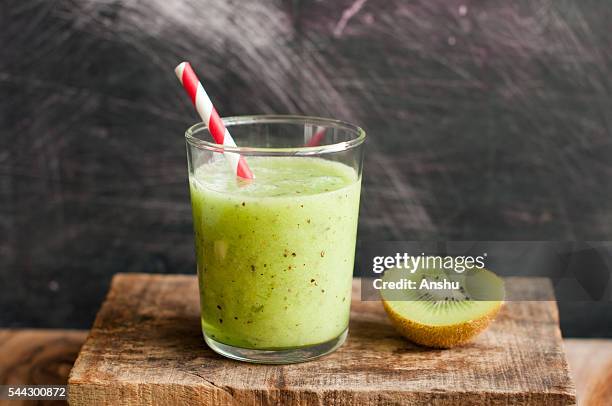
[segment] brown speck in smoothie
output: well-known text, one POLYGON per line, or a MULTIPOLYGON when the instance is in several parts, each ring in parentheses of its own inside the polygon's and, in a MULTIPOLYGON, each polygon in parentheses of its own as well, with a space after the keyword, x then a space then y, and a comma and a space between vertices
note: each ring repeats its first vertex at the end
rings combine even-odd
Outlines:
POLYGON ((234 317, 234 320, 238 320, 238 317, 234 317))
POLYGON ((263 263, 265 264, 263 264, 264 268, 267 267, 267 264, 263 263))
POLYGON ((242 202, 242 203, 243 208, 246 204, 245 202, 242 202))
POLYGON ((323 289, 320 290, 322 291, 320 292, 325 293, 325 290, 323 289))
POLYGON ((219 305, 215 306, 220 310, 222 310, 221 306, 219 305))
POLYGON ((251 265, 251 269, 253 273, 256 269, 255 265, 251 265))
POLYGON ((219 321, 222 325, 223 322, 223 319, 220 318, 219 321))
POLYGON ((307 219, 307 223, 310 224, 311 222, 311 220, 309 219, 307 219))
POLYGON ((311 281, 309 282, 314 283, 315 281, 315 279, 311 279, 311 281))
POLYGON ((294 251, 292 254, 293 257, 296 257, 296 253, 294 251))
POLYGON ((320 256, 323 258, 325 255, 325 251, 321 251, 320 256))
POLYGON ((292 267, 290 264, 287 269, 290 270, 292 269, 292 267))
POLYGON ((302 208, 305 206, 302 204, 299 206, 302 208))
POLYGON ((291 292, 291 289, 289 288, 286 290, 289 292, 291 292))
POLYGON ((251 324, 252 322, 252 320, 248 320, 247 323, 247 324, 251 324))
POLYGON ((346 299, 344 296, 342 300, 344 303, 346 299))

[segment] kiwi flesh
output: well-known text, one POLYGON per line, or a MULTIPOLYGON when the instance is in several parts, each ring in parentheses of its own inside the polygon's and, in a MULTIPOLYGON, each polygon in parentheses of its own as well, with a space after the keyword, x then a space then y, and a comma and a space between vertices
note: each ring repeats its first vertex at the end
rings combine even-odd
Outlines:
POLYGON ((492 272, 485 269, 473 269, 460 274, 449 271, 433 269, 419 269, 413 273, 398 269, 388 269, 382 278, 383 282, 397 282, 402 279, 415 281, 415 286, 424 288, 395 290, 382 289, 381 294, 384 307, 393 325, 403 336, 420 345, 437 348, 449 348, 466 342, 487 328, 502 306, 504 298, 504 282, 492 272), (429 289, 428 287, 444 281, 457 282, 458 288, 429 289))

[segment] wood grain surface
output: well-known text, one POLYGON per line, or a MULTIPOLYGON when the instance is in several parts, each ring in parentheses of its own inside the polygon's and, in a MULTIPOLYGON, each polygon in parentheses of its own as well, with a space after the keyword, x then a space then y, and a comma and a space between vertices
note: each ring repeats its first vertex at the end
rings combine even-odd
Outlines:
MULTIPOLYGON (((67 383, 69 370, 66 366, 71 366, 76 359, 77 352, 87 337, 87 331, 63 330, 0 330, 0 384, 38 384, 67 383), (51 374, 39 374, 32 371, 48 370, 48 365, 62 365, 62 367, 54 367, 51 374), (34 353, 54 354, 47 357, 35 357, 34 353)), ((573 375, 576 388, 577 406, 600 406, 612 404, 612 394, 609 390, 612 386, 612 377, 609 372, 612 368, 612 340, 565 339, 564 344, 571 373, 573 375), (592 396, 597 393, 597 397, 592 396)), ((40 405, 64 404, 66 402, 47 402, 39 401, 40 405)), ((20 405, 16 402, 6 404, 8 406, 20 405)), ((37 404, 29 401, 28 405, 37 404)), ((0 405, 5 404, 0 400, 0 405)))
POLYGON ((607 406, 612 405, 612 340, 582 339, 566 339, 564 343, 571 373, 574 379, 578 396, 578 406, 607 406))
MULTIPOLYGON (((0 385, 66 385, 69 372, 85 339, 87 332, 74 330, 0 330, 0 385)), ((66 404, 62 401, 0 401, 1 405, 7 404, 7 406, 42 404, 49 405, 66 404)))
MULTIPOLYGON (((355 281, 349 338, 343 347, 334 353, 313 362, 282 366, 251 365, 225 359, 207 348, 201 337, 196 277, 183 275, 118 274, 113 280, 112 287, 70 375, 70 400, 73 405, 106 404, 205 404, 226 405, 249 404, 340 404, 523 404, 560 405, 574 403, 574 391, 562 347, 556 305, 550 301, 508 303, 490 328, 473 342, 452 350, 432 350, 416 346, 402 339, 389 324, 379 302, 363 302, 359 300, 359 281, 355 281)), ((536 288, 550 295, 548 280, 512 278, 507 284, 509 289, 536 288)))

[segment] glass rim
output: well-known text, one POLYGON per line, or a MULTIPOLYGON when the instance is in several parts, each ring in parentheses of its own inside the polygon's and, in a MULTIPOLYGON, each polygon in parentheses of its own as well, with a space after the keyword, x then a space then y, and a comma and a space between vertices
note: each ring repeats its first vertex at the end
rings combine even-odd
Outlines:
POLYGON ((258 147, 240 146, 234 147, 218 144, 213 141, 207 141, 197 137, 197 133, 208 129, 207 125, 203 122, 196 123, 188 128, 185 133, 185 138, 189 145, 198 148, 221 153, 225 152, 236 153, 243 155, 255 155, 259 154, 278 155, 317 155, 350 150, 362 144, 366 138, 366 134, 362 127, 340 120, 312 116, 290 115, 250 115, 248 116, 234 116, 222 118, 225 126, 231 130, 232 126, 264 123, 268 124, 309 124, 342 129, 355 133, 355 138, 341 142, 316 146, 280 147, 258 147))

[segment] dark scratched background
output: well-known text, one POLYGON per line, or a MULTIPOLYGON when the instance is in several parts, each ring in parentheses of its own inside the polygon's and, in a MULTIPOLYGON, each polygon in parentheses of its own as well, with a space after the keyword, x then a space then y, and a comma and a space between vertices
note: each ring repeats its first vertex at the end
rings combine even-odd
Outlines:
MULTIPOLYGON (((369 133, 359 233, 360 241, 411 240, 612 240, 612 8, 605 1, 560 1, 337 0, 333 1, 91 0, 2 0, 0 8, 0 326, 89 327, 114 272, 195 273, 183 130, 197 119, 172 70, 180 60, 191 60, 222 114, 295 113, 339 118, 361 124, 369 133)), ((612 336, 612 305, 608 303, 561 303, 562 328, 567 336, 612 336)))

